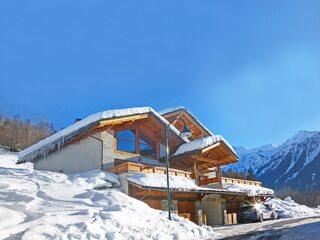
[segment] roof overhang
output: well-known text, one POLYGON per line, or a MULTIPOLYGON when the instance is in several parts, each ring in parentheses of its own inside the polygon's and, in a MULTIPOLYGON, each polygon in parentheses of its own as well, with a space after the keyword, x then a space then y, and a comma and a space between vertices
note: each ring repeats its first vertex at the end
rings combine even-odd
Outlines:
MULTIPOLYGON (((174 188, 170 188, 171 193, 172 192, 189 193, 208 194, 217 194, 230 195, 234 195, 248 197, 252 197, 254 196, 249 196, 246 192, 232 191, 226 189, 212 188, 203 188, 199 187, 199 189, 192 189, 174 188)), ((146 186, 135 183, 128 180, 129 184, 140 189, 150 190, 163 192, 167 192, 167 188, 163 187, 146 186)), ((272 197, 275 195, 267 194, 258 194, 254 197, 272 197)))
POLYGON ((105 127, 123 123, 131 121, 135 121, 145 119, 152 116, 163 126, 169 126, 169 128, 177 138, 181 139, 182 142, 188 142, 189 140, 185 139, 180 136, 180 132, 164 118, 150 107, 145 107, 143 108, 132 108, 128 109, 112 110, 99 113, 91 115, 86 118, 79 121, 39 142, 25 149, 19 153, 18 158, 18 164, 26 162, 32 162, 36 160, 54 152, 60 149, 77 138, 87 133, 93 129, 105 129, 105 127))
POLYGON ((184 164, 184 166, 188 166, 193 167, 194 161, 199 162, 199 165, 203 167, 214 167, 228 164, 238 162, 239 160, 235 153, 230 149, 228 145, 223 142, 225 141, 218 141, 209 146, 180 154, 171 156, 171 165, 174 166, 178 164, 184 164))
POLYGON ((191 140, 208 136, 213 135, 194 115, 185 108, 183 107, 172 107, 174 108, 165 109, 161 111, 159 111, 160 114, 179 129, 182 129, 183 127, 182 123, 176 120, 180 118, 184 120, 187 126, 192 130, 193 134, 189 139, 191 140))

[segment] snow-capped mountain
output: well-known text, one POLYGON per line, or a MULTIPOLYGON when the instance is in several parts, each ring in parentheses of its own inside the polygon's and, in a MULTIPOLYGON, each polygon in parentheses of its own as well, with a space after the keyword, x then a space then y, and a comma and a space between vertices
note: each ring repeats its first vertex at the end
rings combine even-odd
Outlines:
POLYGON ((234 147, 240 159, 240 162, 226 166, 223 170, 232 170, 236 172, 245 172, 251 166, 258 180, 261 180, 265 186, 276 188, 290 187, 296 189, 320 189, 320 131, 300 131, 295 135, 286 141, 281 145, 265 145, 258 148, 249 149, 244 147, 234 147))

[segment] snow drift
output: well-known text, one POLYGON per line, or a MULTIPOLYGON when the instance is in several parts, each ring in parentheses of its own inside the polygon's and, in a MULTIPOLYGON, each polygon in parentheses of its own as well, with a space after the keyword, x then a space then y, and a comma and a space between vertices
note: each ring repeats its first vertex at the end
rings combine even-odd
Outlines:
POLYGON ((311 208, 307 206, 303 205, 301 205, 297 203, 289 197, 288 197, 283 200, 282 200, 278 198, 273 198, 267 202, 273 204, 278 213, 280 218, 289 218, 302 217, 315 216, 319 216, 320 214, 320 209, 318 208, 311 208))
POLYGON ((204 239, 211 238, 215 235, 210 227, 200 227, 186 219, 173 215, 173 221, 168 221, 166 212, 153 209, 146 204, 122 193, 119 188, 119 181, 116 175, 98 170, 71 175, 67 175, 60 173, 33 170, 24 165, 17 165, 25 169, 12 168, 8 163, 7 156, 1 156, 0 167, 0 239, 11 237, 19 239, 184 239, 204 239))

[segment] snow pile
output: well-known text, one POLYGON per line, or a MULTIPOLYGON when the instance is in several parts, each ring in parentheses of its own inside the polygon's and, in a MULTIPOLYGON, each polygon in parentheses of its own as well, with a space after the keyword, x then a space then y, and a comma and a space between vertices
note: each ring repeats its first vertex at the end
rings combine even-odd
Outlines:
POLYGON ((271 189, 259 186, 254 185, 242 184, 223 184, 223 188, 229 190, 229 191, 238 192, 247 193, 248 196, 267 195, 273 195, 274 193, 275 192, 271 189))
POLYGON ((117 176, 118 175, 112 174, 114 173, 104 171, 96 170, 92 170, 92 171, 81 173, 70 175, 69 176, 69 180, 75 185, 81 187, 85 189, 99 189, 115 187, 120 188, 120 182, 117 176))
MULTIPOLYGON (((49 137, 23 150, 19 155, 19 162, 31 161, 39 154, 45 155, 46 154, 57 146, 59 148, 63 146, 68 137, 72 136, 72 135, 98 121, 103 120, 117 118, 127 116, 143 114, 150 113, 154 114, 159 120, 166 124, 180 137, 180 132, 164 118, 150 107, 141 107, 139 108, 131 108, 105 111, 94 114, 87 117, 52 135, 49 137), (30 160, 28 155, 32 155, 30 160)), ((184 139, 187 143, 190 140, 184 139)))
POLYGON ((215 236, 211 228, 198 226, 186 219, 173 215, 173 221, 167 220, 167 213, 153 209, 144 203, 126 195, 117 189, 106 188, 102 190, 94 190, 93 188, 109 187, 120 183, 115 174, 98 171, 92 171, 73 175, 28 169, 5 168, 0 165, 0 239, 4 239, 10 236, 14 239, 184 239, 207 239, 215 236))
MULTIPOLYGON (((166 188, 167 186, 166 174, 155 174, 141 173, 137 173, 127 178, 128 181, 135 183, 141 186, 147 187, 166 188)), ((208 188, 206 188, 198 187, 194 180, 185 177, 179 176, 169 176, 169 178, 170 188, 174 189, 189 190, 204 190, 208 188)))
POLYGON ((319 216, 320 214, 320 209, 315 208, 311 208, 307 206, 296 203, 291 197, 288 197, 283 200, 282 200, 278 198, 274 198, 268 201, 268 203, 272 203, 275 208, 278 211, 279 217, 284 218, 304 217, 311 216, 319 216))
POLYGON ((9 152, 1 153, 0 151, 0 167, 2 166, 8 168, 27 168, 31 169, 33 168, 33 164, 32 163, 28 163, 22 164, 20 166, 16 164, 16 163, 18 159, 18 154, 16 153, 9 152))
POLYGON ((182 144, 177 150, 174 155, 177 155, 196 150, 199 150, 205 148, 214 144, 217 142, 221 141, 224 142, 235 154, 235 152, 231 145, 220 135, 213 135, 211 136, 210 136, 194 140, 187 143, 182 144))

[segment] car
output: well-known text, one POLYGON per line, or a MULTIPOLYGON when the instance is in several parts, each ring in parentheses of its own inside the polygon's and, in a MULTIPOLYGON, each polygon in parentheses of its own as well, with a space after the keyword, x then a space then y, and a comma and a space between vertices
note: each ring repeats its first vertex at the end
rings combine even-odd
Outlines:
POLYGON ((272 205, 265 205, 260 203, 256 203, 256 204, 243 205, 240 209, 238 215, 238 223, 254 222, 258 221, 263 222, 264 220, 271 219, 277 219, 277 214, 275 210, 272 205))

